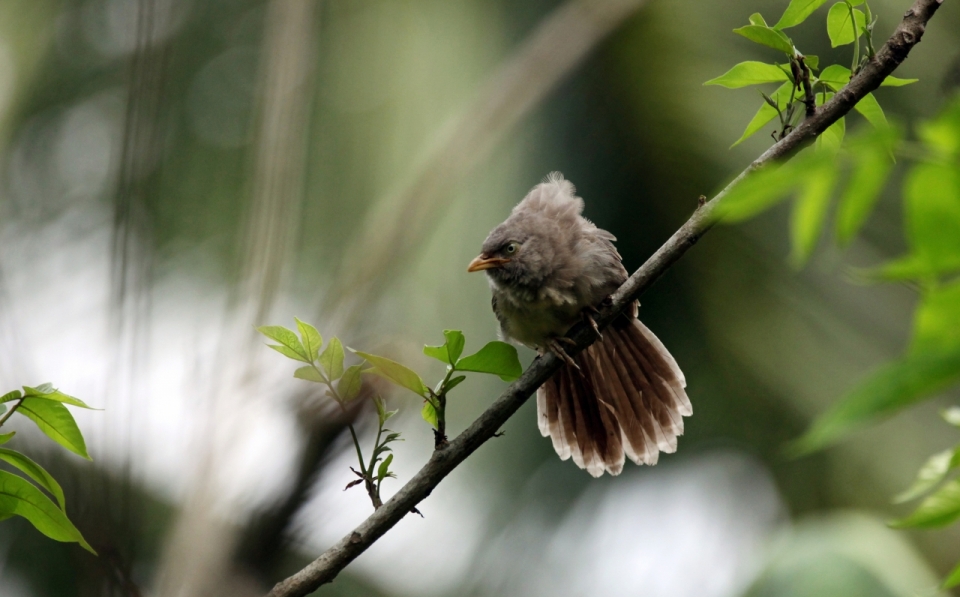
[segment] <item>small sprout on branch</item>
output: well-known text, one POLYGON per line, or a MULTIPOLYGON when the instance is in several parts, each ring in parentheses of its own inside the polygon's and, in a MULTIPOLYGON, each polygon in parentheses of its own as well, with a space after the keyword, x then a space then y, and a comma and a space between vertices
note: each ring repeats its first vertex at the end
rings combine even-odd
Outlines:
MULTIPOLYGON (((466 379, 466 375, 453 375, 459 372, 476 372, 497 375, 507 382, 517 379, 522 372, 516 349, 511 345, 498 341, 490 342, 473 355, 462 357, 466 339, 460 330, 444 330, 444 345, 424 347, 423 353, 448 365, 445 376, 432 390, 415 371, 391 359, 362 351, 350 350, 372 366, 365 369, 360 363, 344 368, 345 351, 340 339, 332 337, 324 348, 322 335, 311 325, 296 319, 299 334, 281 326, 263 326, 256 329, 277 343, 268 345, 288 358, 308 364, 295 370, 293 377, 326 386, 325 393, 343 409, 360 394, 363 374, 377 375, 416 394, 424 401, 421 416, 434 428, 435 448, 441 449, 448 445, 446 433, 446 403, 448 394, 466 379)), ((397 477, 390 469, 394 456, 389 444, 401 440, 399 434, 385 427, 386 422, 398 411, 387 411, 381 396, 373 399, 378 416, 378 430, 369 462, 365 457, 353 424, 348 425, 357 455, 359 470, 350 468, 358 478, 348 483, 345 490, 363 483, 375 509, 383 506, 380 490, 383 479, 397 477)))
MULTIPOLYGON (((324 349, 322 337, 315 327, 296 318, 300 338, 295 332, 280 326, 263 326, 256 329, 279 344, 269 346, 289 358, 309 364, 295 370, 293 377, 326 386, 325 395, 331 398, 345 411, 346 405, 358 397, 362 386, 361 375, 365 370, 358 364, 344 368, 345 353, 341 341, 336 337, 331 338, 324 349)), ((382 456, 391 450, 387 445, 400 439, 400 434, 385 428, 384 423, 398 411, 386 411, 382 400, 378 395, 374 400, 378 415, 378 431, 369 463, 365 460, 358 436, 351 422, 347 424, 356 450, 360 471, 350 467, 358 478, 347 484, 344 490, 363 483, 375 510, 382 506, 380 487, 384 478, 397 476, 388 469, 394 455, 382 456)), ((389 370, 393 370, 388 364, 380 363, 389 370)))

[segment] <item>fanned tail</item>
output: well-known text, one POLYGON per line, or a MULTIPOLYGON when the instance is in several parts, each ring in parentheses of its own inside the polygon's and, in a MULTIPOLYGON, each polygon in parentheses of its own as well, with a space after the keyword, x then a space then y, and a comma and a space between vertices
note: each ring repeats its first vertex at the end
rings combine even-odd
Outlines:
POLYGON ((676 452, 678 436, 683 435, 683 417, 692 415, 692 406, 685 392, 685 379, 674 359, 655 335, 637 319, 625 317, 604 331, 603 340, 592 345, 573 358, 582 371, 565 366, 537 390, 538 420, 541 434, 551 437, 556 453, 564 460, 572 457, 575 463, 596 478, 606 471, 615 476, 621 472, 626 457, 638 464, 656 465, 660 452, 676 452))

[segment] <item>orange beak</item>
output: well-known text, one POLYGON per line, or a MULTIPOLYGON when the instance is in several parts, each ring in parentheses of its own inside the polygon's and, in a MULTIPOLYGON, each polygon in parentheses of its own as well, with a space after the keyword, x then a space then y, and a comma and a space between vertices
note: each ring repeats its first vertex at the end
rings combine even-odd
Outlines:
POLYGON ((482 254, 470 262, 467 269, 468 272, 473 272, 490 269, 497 268, 510 261, 510 259, 493 257, 486 257, 482 254))

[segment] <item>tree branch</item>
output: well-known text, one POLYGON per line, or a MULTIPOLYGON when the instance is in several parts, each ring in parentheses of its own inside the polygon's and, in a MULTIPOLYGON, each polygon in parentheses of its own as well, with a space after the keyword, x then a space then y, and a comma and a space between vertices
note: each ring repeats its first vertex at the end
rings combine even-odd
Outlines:
MULTIPOLYGON (((711 200, 698 208, 690 219, 628 279, 612 297, 612 302, 594 319, 602 329, 675 263, 715 222, 713 212, 726 195, 750 173, 771 163, 788 159, 815 140, 817 136, 852 109, 857 102, 880 85, 885 77, 892 73, 922 37, 926 23, 940 6, 943 0, 916 0, 890 38, 876 55, 845 87, 783 139, 766 151, 711 200)), ((550 352, 539 358, 476 420, 444 449, 435 451, 424 467, 391 499, 349 534, 300 571, 275 586, 267 597, 300 597, 333 580, 340 571, 369 547, 431 493, 441 480, 498 431, 540 385, 561 368, 562 362, 550 352)), ((575 353, 585 348, 597 338, 585 324, 577 324, 568 335, 578 343, 570 352, 575 353)))

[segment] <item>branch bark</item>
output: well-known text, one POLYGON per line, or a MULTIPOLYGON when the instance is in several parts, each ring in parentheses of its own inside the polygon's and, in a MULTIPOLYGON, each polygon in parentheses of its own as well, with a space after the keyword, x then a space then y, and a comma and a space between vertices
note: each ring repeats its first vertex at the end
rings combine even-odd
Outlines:
MULTIPOLYGON (((730 191, 751 173, 772 163, 786 160, 811 143, 832 124, 851 110, 858 101, 875 89, 895 70, 921 38, 927 22, 942 4, 942 0, 916 0, 880 51, 848 84, 785 137, 762 154, 711 200, 698 208, 687 222, 664 243, 612 296, 612 302, 595 318, 601 329, 648 288, 709 230, 717 218, 712 215, 717 206, 730 191)), ((300 597, 333 580, 340 571, 369 547, 431 493, 441 480, 498 431, 540 385, 556 372, 564 363, 550 352, 538 359, 477 419, 445 448, 435 452, 426 464, 398 493, 354 530, 300 571, 275 586, 267 597, 300 597)), ((567 335, 577 342, 571 354, 582 350, 595 340, 595 335, 586 325, 578 324, 567 335)))

